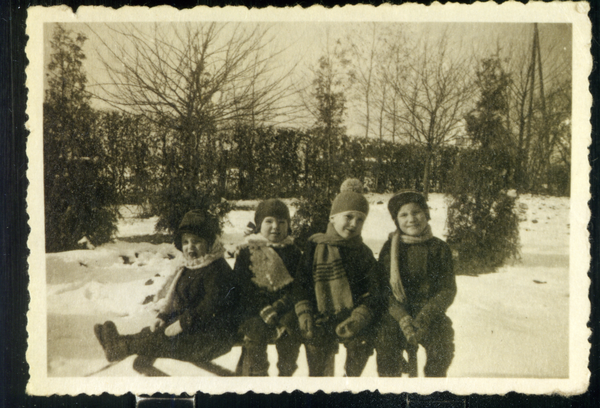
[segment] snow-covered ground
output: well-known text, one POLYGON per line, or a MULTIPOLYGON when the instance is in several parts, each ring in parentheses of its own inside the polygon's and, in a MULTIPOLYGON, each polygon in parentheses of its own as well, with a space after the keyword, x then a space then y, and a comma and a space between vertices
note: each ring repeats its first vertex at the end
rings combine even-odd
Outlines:
MULTIPOLYGON (((452 377, 493 377, 568 378, 569 276, 569 198, 523 195, 519 199, 522 220, 520 224, 521 258, 491 274, 457 277, 458 294, 448 313, 453 321, 456 334, 456 354, 448 374, 452 377)), ((92 249, 46 254, 48 374, 56 377, 101 376, 126 376, 141 375, 132 369, 133 356, 108 368, 103 352, 93 334, 93 325, 109 319, 115 321, 121 333, 136 333, 153 319, 153 302, 143 302, 160 288, 179 254, 172 244, 154 244, 144 241, 144 236, 153 235, 156 218, 137 219, 135 207, 125 207, 115 242, 92 249)), ((376 256, 394 225, 386 209, 390 195, 368 194, 371 210, 363 231, 363 238, 376 256)), ((222 240, 227 249, 232 250, 241 242, 244 226, 253 219, 253 211, 233 211, 224 230, 222 240)), ((208 376, 214 374, 191 364, 167 359, 158 359, 154 367, 173 376, 208 376)), ((444 238, 446 206, 442 195, 432 194, 430 198, 433 233, 444 238)), ((214 362, 230 370, 234 369, 241 351, 238 346, 214 362)), ((343 375, 344 347, 336 357, 336 376, 343 375)), ((303 350, 298 361, 300 366, 295 375, 306 376, 308 371, 303 350)), ((375 362, 372 356, 362 376, 377 376, 375 362)), ((271 375, 277 375, 275 347, 270 346, 271 375)), ((421 374, 425 357, 422 347, 418 353, 421 374)))

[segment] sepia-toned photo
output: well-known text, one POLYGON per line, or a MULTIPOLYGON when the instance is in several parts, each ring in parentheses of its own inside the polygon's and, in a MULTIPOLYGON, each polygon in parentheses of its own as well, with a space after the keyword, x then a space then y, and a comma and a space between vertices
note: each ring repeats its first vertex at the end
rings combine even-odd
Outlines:
POLYGON ((67 8, 30 8, 27 27, 28 148, 29 296, 27 361, 31 378, 26 392, 35 395, 152 393, 325 391, 436 392, 503 394, 507 392, 578 394, 588 387, 589 328, 589 165, 587 154, 591 138, 589 90, 591 27, 586 3, 558 3, 398 6, 291 9, 199 8, 182 12, 169 7, 112 9, 80 7, 76 14, 67 8))

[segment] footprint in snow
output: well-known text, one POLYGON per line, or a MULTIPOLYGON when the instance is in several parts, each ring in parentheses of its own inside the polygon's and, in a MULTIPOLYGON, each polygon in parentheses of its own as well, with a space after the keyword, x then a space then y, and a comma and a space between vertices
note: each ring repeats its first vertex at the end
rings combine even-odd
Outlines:
POLYGON ((142 304, 143 305, 147 304, 153 301, 154 299, 154 295, 148 295, 144 300, 142 304))
POLYGON ((120 255, 120 259, 121 258, 123 259, 123 263, 127 265, 133 264, 134 262, 129 260, 131 259, 128 257, 130 256, 120 255))

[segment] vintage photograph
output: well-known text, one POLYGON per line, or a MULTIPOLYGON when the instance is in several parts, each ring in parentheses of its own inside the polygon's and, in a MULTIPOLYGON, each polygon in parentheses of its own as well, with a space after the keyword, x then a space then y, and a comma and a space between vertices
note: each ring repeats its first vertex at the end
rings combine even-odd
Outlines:
POLYGON ((588 90, 590 26, 585 3, 506 5, 436 6, 424 17, 425 6, 396 6, 261 10, 204 8, 185 12, 169 8, 98 9, 32 8, 28 21, 29 157, 30 295, 28 363, 31 377, 28 392, 39 395, 88 393, 302 391, 471 392, 578 393, 587 388, 589 298, 588 185, 591 99, 588 90))

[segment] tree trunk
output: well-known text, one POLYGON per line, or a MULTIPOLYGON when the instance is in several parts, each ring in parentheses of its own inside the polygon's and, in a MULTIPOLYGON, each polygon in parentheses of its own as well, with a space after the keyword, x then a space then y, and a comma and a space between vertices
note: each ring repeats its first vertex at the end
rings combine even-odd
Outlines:
POLYGON ((430 168, 432 155, 433 153, 432 152, 428 150, 427 153, 425 163, 423 179, 423 193, 426 199, 428 198, 429 188, 430 168))

